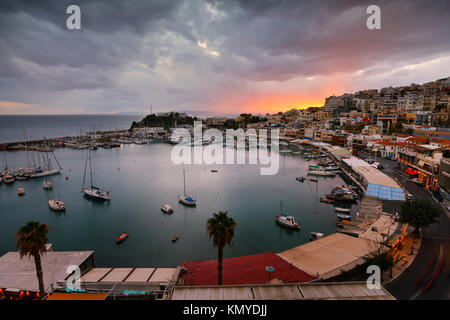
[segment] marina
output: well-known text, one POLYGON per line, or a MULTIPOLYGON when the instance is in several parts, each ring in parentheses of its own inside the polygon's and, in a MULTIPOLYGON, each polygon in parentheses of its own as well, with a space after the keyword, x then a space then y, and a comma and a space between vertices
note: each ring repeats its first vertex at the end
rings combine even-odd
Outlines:
MULTIPOLYGON (((214 259, 217 255, 205 232, 205 221, 214 212, 225 209, 238 225, 234 240, 235 245, 224 252, 227 258, 269 251, 279 252, 309 241, 311 231, 319 231, 327 235, 337 231, 333 206, 318 201, 320 196, 331 191, 331 186, 345 184, 341 177, 318 178, 316 184, 306 180, 301 184, 293 178, 307 175, 308 167, 302 156, 290 154, 280 155, 280 170, 275 176, 260 176, 258 165, 226 165, 213 174, 209 166, 175 165, 170 161, 171 145, 166 143, 123 144, 118 148, 91 150, 92 172, 94 181, 108 188, 112 201, 85 201, 80 195, 86 161, 86 150, 59 148, 53 152, 63 168, 61 174, 52 176, 53 188, 51 192, 43 189, 44 177, 0 185, 0 215, 3 220, 0 236, 0 253, 15 250, 15 238, 7 233, 32 219, 44 221, 50 225, 49 239, 58 250, 95 250, 98 265, 137 266, 176 266, 182 261, 197 259, 214 259), (283 211, 293 214, 301 225, 299 233, 277 226, 273 214, 279 212, 279 199, 284 203, 283 211), (198 201, 195 209, 178 203, 177 194, 183 194, 183 168, 185 172, 187 193, 198 201), (48 203, 49 198, 64 201, 66 211, 52 211, 48 203), (132 235, 118 247, 112 240, 124 231, 132 235), (161 214, 161 204, 169 204, 174 210, 172 215, 161 214), (167 240, 174 234, 184 239, 175 246, 169 246, 172 242, 167 240), (23 198, 15 195, 19 187, 26 188, 26 194, 23 198), (261 194, 271 195, 261 199, 261 194)), ((26 151, 7 152, 8 163, 21 164, 26 161, 26 151)))

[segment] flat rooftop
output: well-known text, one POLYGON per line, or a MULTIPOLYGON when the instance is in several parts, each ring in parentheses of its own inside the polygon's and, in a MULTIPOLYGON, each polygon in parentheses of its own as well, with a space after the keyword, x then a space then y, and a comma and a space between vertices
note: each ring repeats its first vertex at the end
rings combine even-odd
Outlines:
MULTIPOLYGON (((248 284, 261 284, 269 282, 269 273, 264 269, 268 266, 272 266, 274 270, 271 274, 271 279, 277 279, 287 283, 292 283, 307 282, 316 279, 314 276, 285 261, 273 252, 264 253, 239 257, 229 258, 223 259, 223 284, 227 285, 248 284)), ((182 266, 186 268, 187 272, 185 280, 185 285, 216 285, 218 281, 217 266, 217 259, 212 260, 196 261, 182 263, 182 266)))
POLYGON ((144 284, 148 284, 163 285, 168 283, 173 280, 177 268, 98 268, 96 267, 83 274, 80 280, 83 283, 95 284, 108 283, 144 284))
POLYGON ((338 275, 345 271, 351 270, 352 268, 365 262, 364 258, 372 252, 374 244, 371 240, 359 238, 339 233, 335 233, 330 235, 285 251, 278 254, 284 260, 298 268, 321 279, 327 279, 338 275))
MULTIPOLYGON (((9 289, 17 289, 37 292, 39 289, 38 281, 36 275, 34 259, 27 257, 20 258, 19 252, 8 252, 0 258, 0 288, 9 289)), ((41 255, 41 262, 43 271, 44 287, 47 289, 52 283, 55 287, 57 281, 63 281, 70 275, 66 273, 67 268, 71 265, 81 266, 86 261, 94 254, 94 251, 68 251, 64 252, 50 251, 41 255)))
POLYGON ((368 289, 366 282, 342 282, 340 283, 319 283, 297 284, 264 285, 230 286, 189 287, 175 287, 172 292, 171 300, 396 300, 387 290, 382 287, 379 289, 368 289))

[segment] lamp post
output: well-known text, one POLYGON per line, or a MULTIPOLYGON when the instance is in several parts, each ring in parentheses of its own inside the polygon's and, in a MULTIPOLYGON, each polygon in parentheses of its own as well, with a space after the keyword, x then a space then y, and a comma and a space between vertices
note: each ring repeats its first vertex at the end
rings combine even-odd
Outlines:
POLYGON ((270 266, 266 266, 265 269, 268 273, 269 275, 269 282, 271 279, 271 273, 274 272, 275 268, 274 270, 274 267, 270 266))

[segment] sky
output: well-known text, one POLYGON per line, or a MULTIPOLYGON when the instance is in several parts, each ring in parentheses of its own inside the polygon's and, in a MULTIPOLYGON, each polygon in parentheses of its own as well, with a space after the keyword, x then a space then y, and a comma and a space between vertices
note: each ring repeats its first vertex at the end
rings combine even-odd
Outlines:
POLYGON ((405 0, 376 1, 352 0, 309 1, 269 0, 150 0, 144 1, 84 0, 18 0, 10 1, 0 0, 0 114, 68 114, 133 113, 154 112, 183 111, 213 114, 264 113, 323 105, 325 97, 367 89, 423 83, 450 76, 450 0, 425 1, 405 0), (67 6, 77 4, 81 10, 81 30, 69 30, 66 26, 67 6), (368 30, 366 8, 373 3, 381 8, 381 30, 368 30))

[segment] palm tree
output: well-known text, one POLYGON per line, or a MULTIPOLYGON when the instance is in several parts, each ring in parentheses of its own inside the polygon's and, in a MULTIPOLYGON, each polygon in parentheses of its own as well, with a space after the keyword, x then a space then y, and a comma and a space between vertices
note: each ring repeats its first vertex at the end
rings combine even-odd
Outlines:
POLYGON ((45 250, 45 246, 48 240, 46 236, 48 232, 49 228, 47 224, 41 224, 35 221, 29 221, 27 224, 19 228, 16 233, 17 242, 16 246, 21 249, 19 250, 21 260, 25 256, 33 256, 35 263, 36 270, 36 274, 38 279, 40 296, 44 297, 45 293, 42 268, 41 263, 41 254, 43 254, 45 250))
POLYGON ((227 245, 231 245, 232 240, 234 235, 234 231, 237 225, 233 219, 227 216, 227 212, 223 212, 219 211, 218 213, 214 213, 212 218, 207 219, 207 233, 209 237, 213 239, 213 245, 218 248, 218 284, 221 285, 222 283, 222 270, 223 252, 223 248, 227 245))

